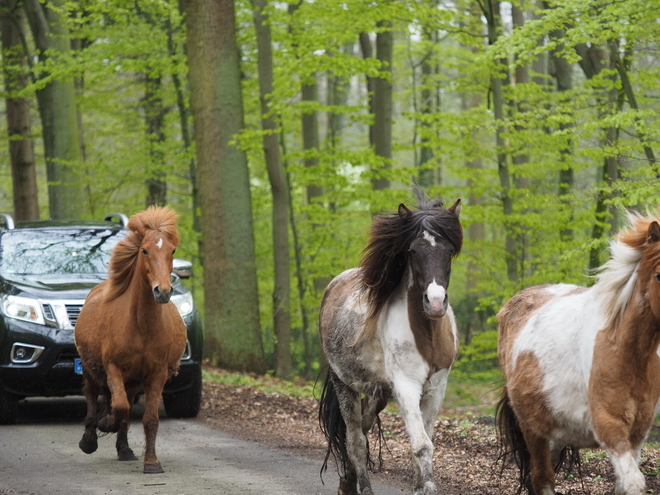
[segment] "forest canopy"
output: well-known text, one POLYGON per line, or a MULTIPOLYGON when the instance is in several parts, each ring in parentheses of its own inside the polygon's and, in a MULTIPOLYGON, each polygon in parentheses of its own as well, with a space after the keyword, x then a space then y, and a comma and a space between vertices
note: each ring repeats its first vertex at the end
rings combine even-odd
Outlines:
POLYGON ((251 325, 259 335, 255 360, 234 366, 314 377, 324 363, 316 335, 316 317, 323 289, 334 275, 358 264, 373 214, 395 211, 400 202, 414 207, 412 184, 419 184, 429 196, 449 204, 461 197, 465 245, 455 262, 449 291, 463 341, 463 369, 489 367, 494 361, 494 315, 510 295, 529 285, 564 282, 590 285, 595 270, 607 259, 608 240, 626 223, 626 211, 654 209, 660 204, 658 153, 660 102, 660 3, 640 0, 548 0, 505 2, 494 0, 365 1, 361 0, 217 1, 234 38, 211 47, 201 31, 209 2, 190 0, 80 0, 0 0, 0 27, 3 35, 4 105, 8 126, 2 127, 0 209, 20 218, 100 218, 110 210, 132 214, 150 204, 168 204, 179 212, 183 240, 178 256, 196 262, 192 288, 205 317, 209 358, 217 364, 228 362, 213 341, 241 338, 239 333, 223 334, 230 312, 215 312, 241 275, 225 273, 212 245, 214 235, 250 238, 241 250, 256 279, 254 293, 255 321, 240 320, 236 329, 251 325), (198 119, 215 105, 234 112, 218 119, 223 141, 208 141, 198 119), (226 98, 208 106, 193 95, 203 91, 206 74, 210 88, 226 98), (228 146, 236 153, 212 166, 203 161, 228 146), (237 127, 223 126, 238 111, 237 127), (232 176, 244 165, 245 176, 232 176), (246 188, 229 187, 236 180, 246 188))

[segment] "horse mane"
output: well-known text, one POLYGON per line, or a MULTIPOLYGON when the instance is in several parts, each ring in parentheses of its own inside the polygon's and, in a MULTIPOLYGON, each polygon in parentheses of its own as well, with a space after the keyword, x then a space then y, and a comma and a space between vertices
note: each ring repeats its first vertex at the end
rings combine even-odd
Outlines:
POLYGON ((644 216, 636 212, 629 211, 627 215, 627 225, 610 244, 610 259, 602 265, 597 276, 597 280, 593 287, 601 295, 606 312, 606 326, 612 326, 622 315, 633 294, 638 278, 638 267, 641 261, 645 250, 648 246, 647 236, 649 227, 652 222, 660 222, 660 209, 655 214, 649 213, 644 216))
POLYGON ((177 247, 180 241, 180 235, 176 225, 178 214, 168 207, 151 205, 147 209, 135 214, 131 217, 127 226, 131 232, 114 247, 109 264, 109 277, 105 292, 105 300, 110 301, 114 300, 126 291, 130 285, 137 262, 141 244, 147 231, 152 230, 163 233, 177 247))
POLYGON ((447 239, 454 248, 453 257, 457 256, 462 248, 463 234, 458 215, 444 207, 442 201, 427 199, 421 189, 416 189, 418 205, 409 215, 402 216, 397 213, 375 216, 372 224, 368 243, 363 251, 359 265, 361 297, 365 298, 369 311, 355 343, 365 339, 370 340, 375 333, 378 316, 393 292, 400 282, 406 268, 408 259, 408 250, 411 243, 425 230, 433 235, 447 239))

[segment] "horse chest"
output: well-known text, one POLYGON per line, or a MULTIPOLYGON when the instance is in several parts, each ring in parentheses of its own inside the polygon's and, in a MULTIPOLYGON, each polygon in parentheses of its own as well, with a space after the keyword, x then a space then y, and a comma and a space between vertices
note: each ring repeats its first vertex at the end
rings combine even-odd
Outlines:
POLYGON ((451 307, 448 307, 446 315, 441 320, 430 320, 425 317, 421 308, 411 304, 407 295, 403 294, 392 302, 391 307, 383 316, 380 322, 383 338, 383 346, 386 350, 385 354, 391 357, 390 367, 416 373, 422 374, 428 377, 440 370, 449 369, 457 356, 458 350, 455 320, 451 307))

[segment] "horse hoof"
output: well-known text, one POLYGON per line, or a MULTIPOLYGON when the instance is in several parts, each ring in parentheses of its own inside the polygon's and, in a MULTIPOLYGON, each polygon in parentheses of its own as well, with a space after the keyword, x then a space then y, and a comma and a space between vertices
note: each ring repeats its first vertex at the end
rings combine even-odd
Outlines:
POLYGON ((87 454, 91 454, 95 452, 97 450, 98 446, 98 442, 95 440, 88 440, 84 438, 82 438, 79 443, 79 447, 83 452, 87 454))
POLYGON ((155 474, 164 473, 164 471, 159 461, 154 463, 145 463, 143 472, 146 474, 155 474))
POLYGON ((436 487, 435 483, 430 482, 426 482, 423 487, 417 491, 415 491, 415 495, 437 495, 438 493, 437 487, 436 487))
POLYGON ((118 452, 118 460, 121 461, 133 461, 138 460, 131 448, 127 448, 119 451, 118 452))

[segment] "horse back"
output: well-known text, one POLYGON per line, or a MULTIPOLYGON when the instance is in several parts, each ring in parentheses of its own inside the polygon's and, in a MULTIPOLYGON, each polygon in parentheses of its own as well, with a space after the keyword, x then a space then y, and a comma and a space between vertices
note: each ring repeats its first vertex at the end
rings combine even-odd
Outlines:
POLYGON ((367 310, 360 297, 359 268, 354 268, 345 271, 335 277, 329 284, 324 292, 319 312, 319 332, 322 343, 325 348, 338 338, 344 341, 355 342, 361 327, 364 322, 367 310))
POLYGON ((541 285, 527 288, 518 293, 508 300, 498 313, 497 318, 499 323, 498 328, 498 356, 500 365, 505 373, 507 369, 515 340, 520 334, 522 330, 537 310, 543 306, 554 297, 548 290, 549 285, 541 285))

